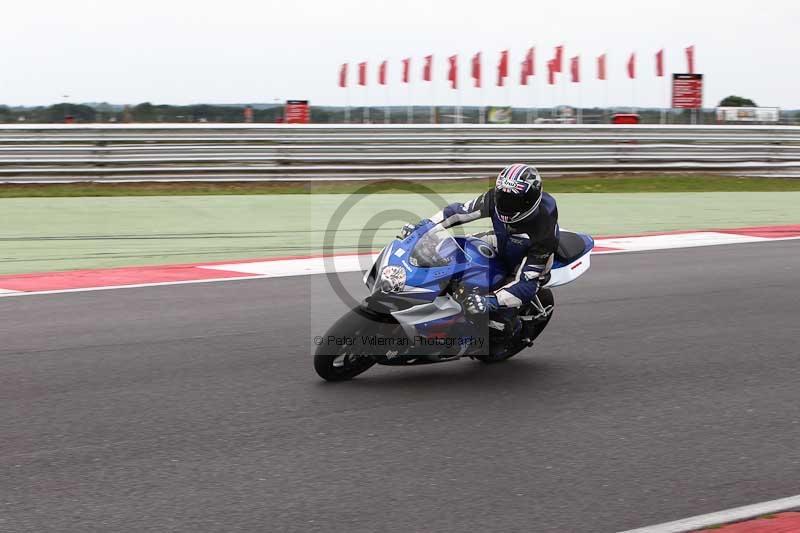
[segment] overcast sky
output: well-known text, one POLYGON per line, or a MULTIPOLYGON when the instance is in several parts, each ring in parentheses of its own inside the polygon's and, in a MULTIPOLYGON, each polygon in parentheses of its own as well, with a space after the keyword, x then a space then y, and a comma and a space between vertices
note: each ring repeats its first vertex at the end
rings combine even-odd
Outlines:
POLYGON ((51 104, 65 99, 72 102, 105 101, 116 103, 216 103, 271 102, 293 98, 310 99, 313 104, 344 104, 348 96, 351 104, 419 103, 519 105, 565 103, 659 106, 668 99, 666 80, 654 77, 654 52, 664 47, 667 72, 685 72, 685 46, 696 46, 696 70, 706 76, 705 106, 713 106, 728 93, 750 97, 760 105, 800 108, 800 3, 796 0, 667 0, 490 0, 282 0, 11 0, 4 3, 0 36, 0 103, 14 105, 51 104), (556 88, 546 86, 545 63, 558 43, 565 45, 565 58, 580 54, 584 83, 570 84, 563 73, 556 88), (357 61, 370 61, 370 88, 344 90, 337 86, 339 64, 350 61, 352 83, 357 61), (518 87, 518 65, 529 45, 537 47, 537 73, 532 87, 518 87), (484 52, 485 89, 473 89, 469 80, 468 58, 480 50, 484 52), (509 48, 511 55, 510 88, 494 88, 498 53, 509 48), (446 56, 459 54, 462 91, 451 90, 446 81, 446 56), (435 54, 435 84, 421 82, 422 56, 435 54), (389 89, 374 85, 379 60, 389 59, 389 89), (608 53, 608 83, 595 80, 595 57, 608 53), (413 57, 411 88, 399 83, 401 58, 413 57), (625 63, 632 50, 637 53, 638 79, 633 83, 626 78, 625 63))

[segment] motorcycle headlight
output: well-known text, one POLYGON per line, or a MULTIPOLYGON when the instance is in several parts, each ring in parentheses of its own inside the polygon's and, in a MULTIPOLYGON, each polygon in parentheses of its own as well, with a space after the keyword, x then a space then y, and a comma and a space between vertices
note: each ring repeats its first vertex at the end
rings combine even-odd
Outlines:
POLYGON ((403 290, 406 280, 406 272, 403 267, 390 265, 383 268, 380 275, 379 283, 380 291, 384 293, 397 292, 403 290))

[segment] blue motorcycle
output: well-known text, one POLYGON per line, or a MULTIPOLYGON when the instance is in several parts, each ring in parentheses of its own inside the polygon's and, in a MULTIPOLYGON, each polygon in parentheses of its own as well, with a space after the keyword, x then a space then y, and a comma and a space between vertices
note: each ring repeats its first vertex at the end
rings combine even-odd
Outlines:
POLYGON ((418 226, 404 238, 397 238, 384 248, 364 276, 364 282, 371 292, 360 305, 352 309, 333 324, 319 342, 314 359, 315 370, 324 380, 335 381, 351 379, 376 364, 399 366, 436 363, 455 360, 465 356, 485 362, 496 362, 509 359, 531 344, 544 329, 552 316, 554 304, 551 288, 572 282, 588 270, 594 241, 590 236, 562 230, 549 279, 539 291, 534 301, 511 320, 504 321, 502 316, 466 315, 461 302, 472 293, 485 294, 506 285, 511 274, 490 244, 476 236, 456 237, 441 226, 429 221, 418 226))

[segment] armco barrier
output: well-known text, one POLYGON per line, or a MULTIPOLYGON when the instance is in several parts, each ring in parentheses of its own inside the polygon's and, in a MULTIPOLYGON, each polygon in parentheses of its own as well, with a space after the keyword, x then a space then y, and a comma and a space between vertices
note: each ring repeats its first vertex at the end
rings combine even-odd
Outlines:
POLYGON ((0 181, 116 180, 325 179, 470 177, 490 175, 506 162, 527 161, 544 170, 560 172, 650 170, 700 171, 754 171, 800 169, 800 127, 785 126, 513 125, 319 125, 187 124, 155 125, 0 125, 0 181))

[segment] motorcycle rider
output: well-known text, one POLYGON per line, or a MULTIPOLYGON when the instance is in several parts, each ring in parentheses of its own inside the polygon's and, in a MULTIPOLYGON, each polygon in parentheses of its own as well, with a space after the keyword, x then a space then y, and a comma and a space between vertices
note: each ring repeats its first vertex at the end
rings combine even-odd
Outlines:
MULTIPOLYGON (((534 167, 519 163, 506 166, 499 174, 494 187, 467 203, 452 203, 431 217, 431 221, 448 228, 483 218, 491 218, 493 231, 474 235, 494 247, 513 277, 508 283, 490 294, 470 294, 461 302, 467 314, 488 315, 490 332, 503 339, 515 334, 524 324, 519 318, 521 309, 525 315, 534 301, 541 286, 547 282, 559 241, 558 211, 555 199, 542 190, 542 178, 534 167)), ((523 330, 520 338, 523 343, 531 345, 529 331, 523 330)), ((404 228, 404 235, 414 229, 409 225, 404 228)), ((524 321, 529 329, 532 321, 524 321)))

